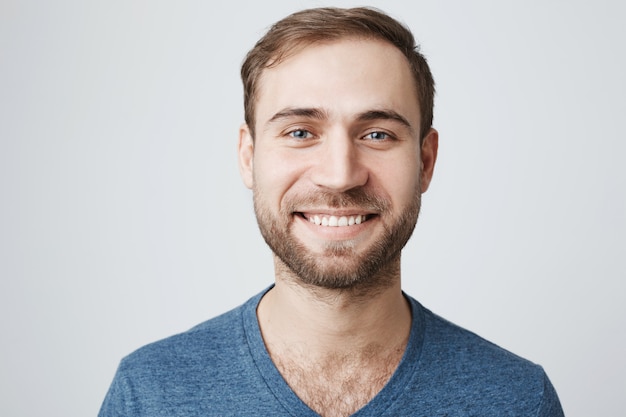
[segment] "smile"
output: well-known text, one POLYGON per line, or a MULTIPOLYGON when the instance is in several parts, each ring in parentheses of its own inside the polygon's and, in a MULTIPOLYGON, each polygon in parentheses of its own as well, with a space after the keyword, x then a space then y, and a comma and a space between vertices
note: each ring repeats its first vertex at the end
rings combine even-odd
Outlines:
POLYGON ((301 213, 301 215, 311 223, 319 226, 330 227, 344 227, 349 226, 358 225, 364 222, 368 219, 368 215, 359 215, 339 216, 320 214, 315 214, 301 213))

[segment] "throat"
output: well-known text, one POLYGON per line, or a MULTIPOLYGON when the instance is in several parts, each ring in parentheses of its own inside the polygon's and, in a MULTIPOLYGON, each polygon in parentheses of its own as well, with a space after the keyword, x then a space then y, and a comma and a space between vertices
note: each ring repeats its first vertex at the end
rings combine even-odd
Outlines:
POLYGON ((257 309, 259 325, 264 342, 271 359, 287 384, 299 398, 313 410, 324 417, 350 416, 370 402, 388 382, 400 363, 410 337, 412 320, 410 306, 399 288, 399 279, 396 285, 374 293, 370 292, 366 299, 341 291, 317 289, 323 293, 312 293, 310 288, 288 283, 277 279, 275 286, 261 300, 257 309))

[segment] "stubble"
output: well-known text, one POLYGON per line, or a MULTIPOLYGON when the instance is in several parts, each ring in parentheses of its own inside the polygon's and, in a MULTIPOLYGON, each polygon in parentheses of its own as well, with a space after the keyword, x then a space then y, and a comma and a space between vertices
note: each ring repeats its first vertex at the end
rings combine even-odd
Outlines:
POLYGON ((409 204, 400 211, 396 217, 391 215, 391 202, 362 187, 339 193, 317 192, 302 196, 292 196, 286 197, 279 212, 273 212, 262 204, 264 198, 258 189, 253 190, 255 212, 261 233, 266 242, 279 260, 300 283, 308 286, 339 290, 354 290, 368 293, 391 286, 399 276, 400 252, 411 236, 415 227, 421 206, 421 189, 417 189, 409 204), (305 247, 293 233, 294 211, 298 207, 321 206, 339 209, 349 207, 358 207, 366 211, 376 212, 383 227, 383 232, 378 240, 365 249, 358 252, 353 241, 326 242, 323 253, 316 253, 305 247))

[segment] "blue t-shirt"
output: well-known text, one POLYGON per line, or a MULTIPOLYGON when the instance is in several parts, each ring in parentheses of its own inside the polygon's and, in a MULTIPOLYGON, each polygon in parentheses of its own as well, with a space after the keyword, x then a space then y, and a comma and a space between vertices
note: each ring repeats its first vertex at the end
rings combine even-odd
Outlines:
MULTIPOLYGON (((275 416, 319 417, 289 387, 271 360, 263 342, 255 310, 264 293, 260 293, 236 309, 201 324, 186 332, 143 347, 122 360, 98 417, 150 417, 275 416)), ((378 394, 353 416, 414 416, 435 417, 472 416, 489 417, 518 416, 557 417, 563 414, 557 395, 542 368, 503 349, 439 317, 423 307, 415 300, 407 296, 412 309, 412 327, 405 353, 392 377, 378 394)))

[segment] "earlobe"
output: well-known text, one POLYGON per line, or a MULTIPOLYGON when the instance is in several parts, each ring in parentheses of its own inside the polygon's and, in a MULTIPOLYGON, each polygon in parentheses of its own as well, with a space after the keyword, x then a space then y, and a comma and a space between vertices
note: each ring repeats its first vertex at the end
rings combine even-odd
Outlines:
POLYGON ((240 174, 244 183, 248 188, 252 189, 253 185, 253 168, 254 146, 254 142, 248 126, 244 123, 240 128, 239 132, 238 153, 239 166, 240 174))
POLYGON ((428 188, 432 178, 437 157, 438 147, 438 133, 435 129, 431 128, 424 138, 421 148, 421 162, 422 166, 421 187, 421 191, 425 192, 428 188))

